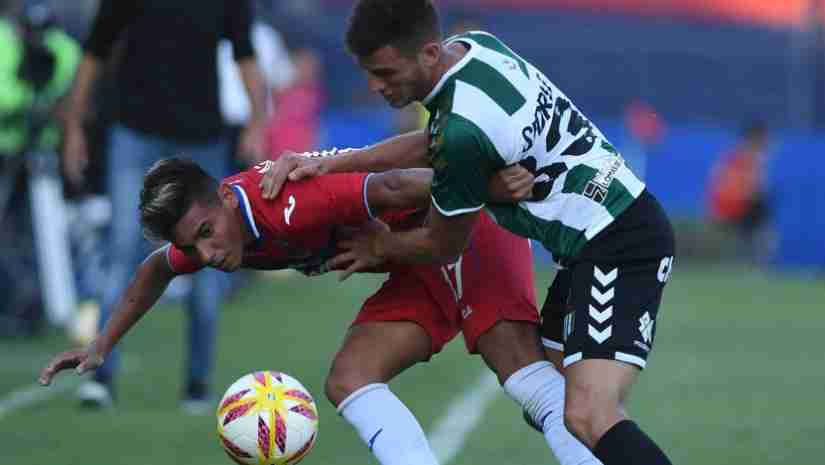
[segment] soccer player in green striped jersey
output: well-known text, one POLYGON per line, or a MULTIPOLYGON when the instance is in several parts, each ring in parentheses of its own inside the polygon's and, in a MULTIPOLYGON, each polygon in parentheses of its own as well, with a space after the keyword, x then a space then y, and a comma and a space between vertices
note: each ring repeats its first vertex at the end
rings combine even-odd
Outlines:
MULTIPOLYGON (((342 245, 348 250, 331 261, 334 266, 350 264, 343 275, 384 262, 450 262, 462 253, 478 215, 489 214, 505 228, 541 243, 561 266, 544 307, 541 340, 550 353, 564 352, 560 363, 566 378, 564 424, 606 465, 633 464, 662 465, 671 463, 658 446, 628 416, 623 405, 653 346, 654 326, 664 287, 670 275, 675 249, 672 228, 660 205, 598 128, 538 69, 489 32, 473 31, 442 40, 436 10, 431 0, 361 0, 356 2, 347 32, 347 46, 367 75, 370 89, 382 95, 391 106, 399 108, 420 100, 431 113, 426 132, 405 135, 374 146, 329 157, 284 160, 292 179, 333 171, 379 171, 396 167, 429 166, 434 170, 431 208, 427 225, 411 231, 395 232, 374 225, 342 245), (517 163, 534 175, 531 196, 517 204, 498 205, 490 202, 487 183, 494 172, 517 163)), ((548 363, 538 360, 513 372, 503 384, 506 392, 524 408, 526 417, 548 436, 548 406, 535 400, 545 394, 547 382, 537 381, 534 372, 547 376, 548 363)), ((495 270, 490 270, 491 285, 495 285, 495 270)))

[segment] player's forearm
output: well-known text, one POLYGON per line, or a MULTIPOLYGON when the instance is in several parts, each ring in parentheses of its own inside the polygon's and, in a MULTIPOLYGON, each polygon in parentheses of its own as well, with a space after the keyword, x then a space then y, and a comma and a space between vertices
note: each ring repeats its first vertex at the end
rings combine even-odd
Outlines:
POLYGON ((81 126, 87 115, 92 88, 100 73, 101 64, 98 58, 86 52, 77 70, 75 80, 71 90, 68 96, 68 105, 63 122, 65 126, 74 125, 81 126))
POLYGON ((106 325, 92 347, 96 354, 104 358, 132 327, 151 309, 161 296, 174 276, 165 264, 160 262, 166 258, 162 253, 156 253, 140 266, 133 280, 125 292, 106 325))
POLYGON ((397 232, 384 232, 379 235, 374 244, 374 254, 387 262, 422 264, 432 263, 443 264, 454 263, 459 257, 463 251, 463 245, 457 245, 437 238, 430 227, 421 227, 409 231, 397 232))
POLYGON ((251 109, 250 122, 256 122, 261 123, 265 122, 267 117, 266 108, 266 103, 267 89, 262 74, 255 58, 247 58, 240 61, 238 64, 241 76, 250 101, 251 109))
POLYGON ((420 130, 396 136, 368 147, 343 152, 323 160, 327 172, 333 173, 338 172, 382 172, 399 168, 419 168, 428 167, 427 151, 428 145, 428 138, 424 130, 420 130))

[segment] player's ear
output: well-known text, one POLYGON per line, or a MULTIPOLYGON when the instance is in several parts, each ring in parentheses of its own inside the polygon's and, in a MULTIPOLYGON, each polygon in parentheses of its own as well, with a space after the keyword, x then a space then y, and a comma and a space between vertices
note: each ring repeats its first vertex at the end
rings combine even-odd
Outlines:
POLYGON ((237 197, 229 186, 225 184, 221 184, 218 190, 218 194, 222 204, 227 207, 234 209, 238 208, 239 202, 237 197))
POLYGON ((439 62, 442 52, 442 45, 438 42, 433 41, 426 44, 421 48, 418 54, 418 58, 419 64, 427 68, 432 68, 439 62))

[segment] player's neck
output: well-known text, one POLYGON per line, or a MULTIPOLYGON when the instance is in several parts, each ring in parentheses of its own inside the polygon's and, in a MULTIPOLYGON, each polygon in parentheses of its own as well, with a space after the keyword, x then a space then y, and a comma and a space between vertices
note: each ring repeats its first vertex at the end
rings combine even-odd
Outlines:
POLYGON ((430 91, 438 84, 446 73, 468 53, 468 50, 465 45, 456 42, 448 45, 443 50, 437 70, 433 77, 433 81, 430 86, 430 91))
POLYGON ((236 222, 237 220, 241 226, 242 238, 244 246, 248 246, 254 243, 257 239, 247 223, 240 208, 234 210, 236 218, 236 222))

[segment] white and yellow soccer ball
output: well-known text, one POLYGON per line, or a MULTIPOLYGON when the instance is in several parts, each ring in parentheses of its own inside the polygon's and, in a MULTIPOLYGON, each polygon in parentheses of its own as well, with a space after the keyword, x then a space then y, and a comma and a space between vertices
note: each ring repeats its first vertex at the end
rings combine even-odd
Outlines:
POLYGON ((231 459, 242 465, 294 465, 309 453, 317 440, 318 432, 318 409, 310 393, 299 381, 285 374, 273 371, 260 371, 243 376, 228 388, 219 405, 217 413, 217 424, 220 443, 231 459))

